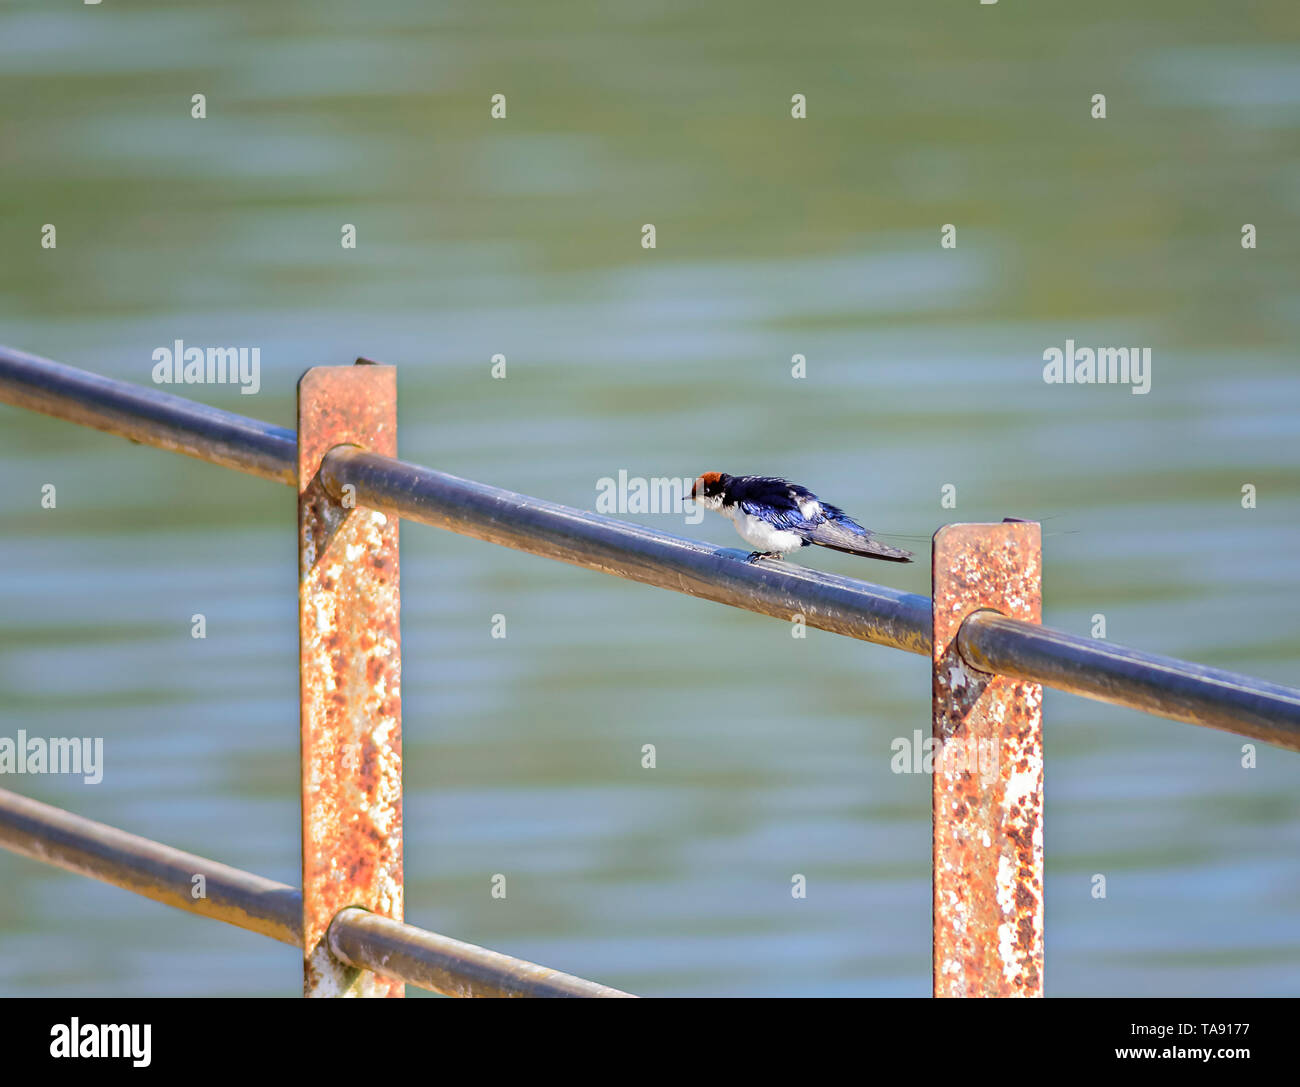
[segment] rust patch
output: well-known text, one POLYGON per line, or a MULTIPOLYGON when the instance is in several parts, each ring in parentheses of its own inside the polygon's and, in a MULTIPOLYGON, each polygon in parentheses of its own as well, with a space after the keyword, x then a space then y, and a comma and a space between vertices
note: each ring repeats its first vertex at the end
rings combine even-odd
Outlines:
POLYGON ((975 610, 990 609, 1028 622, 1041 623, 1041 533, 1037 523, 949 524, 935 535, 933 549, 933 735, 938 744, 933 781, 934 995, 939 996, 1042 996, 1043 989, 1042 685, 981 672, 965 663, 955 641, 963 621, 975 610))
POLYGON ((298 388, 301 759, 302 764, 304 993, 309 996, 403 996, 404 984, 341 964, 330 952, 325 933, 338 910, 357 905, 398 921, 403 918, 398 518, 364 507, 349 508, 328 495, 318 475, 322 456, 339 444, 351 444, 388 456, 396 456, 396 376, 393 366, 361 365, 350 368, 314 368, 302 376, 298 388))

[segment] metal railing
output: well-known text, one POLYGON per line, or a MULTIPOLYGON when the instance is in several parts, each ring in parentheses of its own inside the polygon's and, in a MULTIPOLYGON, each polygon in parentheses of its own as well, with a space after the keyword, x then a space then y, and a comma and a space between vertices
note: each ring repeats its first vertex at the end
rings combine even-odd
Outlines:
MULTIPOLYGON (((290 886, 140 837, 0 788, 0 845, 20 854, 105 882, 173 907, 240 927, 297 947, 303 947, 303 902, 301 892, 290 886), (204 877, 203 895, 194 897, 195 875, 204 877)), ((361 909, 340 909, 328 931, 333 954, 350 967, 379 972, 403 982, 451 996, 506 997, 624 997, 630 994, 423 930, 361 909)))
MULTIPOLYGON (((300 382, 299 433, 0 347, 0 400, 298 488, 303 548, 301 606, 317 618, 342 606, 333 585, 311 585, 317 551, 351 522, 363 559, 347 572, 381 594, 390 568, 394 590, 389 613, 361 616, 367 624, 390 622, 392 647, 350 647, 377 660, 401 655, 396 648, 396 541, 383 539, 388 514, 537 555, 756 612, 898 649, 930 656, 934 662, 935 738, 957 749, 959 741, 990 741, 1001 754, 999 780, 968 796, 971 776, 959 764, 935 776, 936 993, 1041 991, 1041 685, 1300 751, 1300 690, 1041 627, 1037 525, 949 526, 936 535, 934 599, 791 565, 740 563, 735 552, 463 479, 395 459, 394 388, 391 367, 316 368, 300 382), (966 833, 996 834, 1027 892, 1010 910, 996 901, 995 876, 970 863, 966 833), (997 947, 999 925, 1025 932, 1025 943, 1014 954, 997 947), (953 876, 961 910, 939 894, 944 872, 953 876), (941 952, 940 928, 965 935, 941 952), (379 514, 367 530, 352 513, 369 510, 379 514), (962 912, 983 911, 980 925, 962 912), (1038 776, 1025 785, 1026 767, 1038 776)), ((428 941, 467 947, 390 921, 408 935, 378 931, 383 920, 323 899, 314 919, 290 931, 283 917, 270 932, 262 915, 251 927, 297 944, 321 945, 326 926, 331 959, 382 973, 384 963, 430 964, 436 958, 428 941)), ((49 825, 38 820, 13 829, 9 804, 1 804, 2 843, 36 856, 49 825)), ((303 729, 308 737, 311 688, 320 680, 303 625, 303 729)), ((304 768, 305 860, 336 828, 314 829, 304 768)), ((260 900, 292 913, 289 887, 266 884, 260 900)), ((513 977, 542 969, 474 948, 513 977)), ((74 869, 103 879, 131 864, 120 858, 74 869)), ((473 973, 457 960, 438 959, 444 980, 473 973)), ((588 995, 615 995, 614 991, 562 975, 565 986, 589 986, 588 995)), ((400 850, 396 906, 375 911, 400 917, 400 850)), ((397 976, 420 985, 415 970, 397 976)), ((346 728, 374 728, 354 720, 346 728)))

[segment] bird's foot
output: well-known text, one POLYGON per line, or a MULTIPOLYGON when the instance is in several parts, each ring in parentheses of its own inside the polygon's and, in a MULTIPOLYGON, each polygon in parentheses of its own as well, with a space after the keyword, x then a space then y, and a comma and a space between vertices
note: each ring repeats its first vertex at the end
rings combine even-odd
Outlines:
POLYGON ((784 557, 778 552, 766 552, 754 551, 749 555, 745 561, 749 564, 754 564, 761 558, 770 558, 779 560, 784 557))

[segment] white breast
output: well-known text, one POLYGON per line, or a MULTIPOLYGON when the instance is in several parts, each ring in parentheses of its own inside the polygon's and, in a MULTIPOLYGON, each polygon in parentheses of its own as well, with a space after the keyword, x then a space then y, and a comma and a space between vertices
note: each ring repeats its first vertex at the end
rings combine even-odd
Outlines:
POLYGON ((796 533, 775 528, 762 519, 735 509, 725 512, 733 521, 739 535, 756 550, 786 553, 795 550, 803 546, 804 540, 796 533))

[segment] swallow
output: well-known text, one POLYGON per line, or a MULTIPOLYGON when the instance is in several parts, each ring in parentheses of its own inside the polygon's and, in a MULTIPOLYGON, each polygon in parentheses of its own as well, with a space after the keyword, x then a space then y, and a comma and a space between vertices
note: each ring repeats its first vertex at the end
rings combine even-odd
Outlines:
POLYGON ((782 558, 786 554, 812 544, 851 554, 896 562, 912 562, 911 552, 885 545, 875 540, 871 531, 861 526, 839 508, 823 501, 805 487, 777 477, 735 476, 717 472, 706 472, 695 480, 688 498, 732 520, 739 535, 755 549, 745 561, 752 563, 763 557, 782 558))

